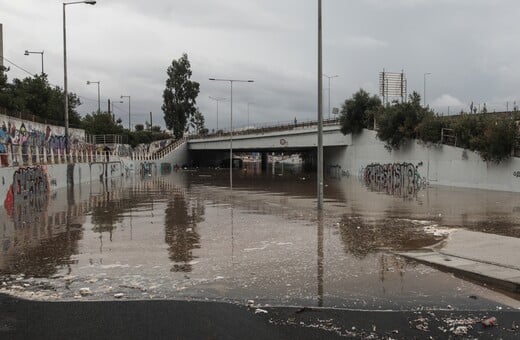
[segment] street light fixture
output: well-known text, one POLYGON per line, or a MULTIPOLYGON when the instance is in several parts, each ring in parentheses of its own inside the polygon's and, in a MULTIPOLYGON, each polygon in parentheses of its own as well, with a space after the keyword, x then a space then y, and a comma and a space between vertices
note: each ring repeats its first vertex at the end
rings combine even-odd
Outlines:
POLYGON ((247 80, 229 79, 225 79, 209 78, 210 81, 229 82, 230 84, 230 108, 231 106, 230 113, 230 188, 232 191, 232 179, 233 157, 232 150, 233 132, 233 83, 235 82, 246 83, 252 83, 255 81, 253 80, 247 80))
POLYGON ((69 154, 69 135, 68 131, 69 127, 68 98, 68 92, 67 69, 67 63, 66 40, 66 5, 79 4, 83 3, 84 4, 95 5, 97 1, 76 1, 74 2, 63 2, 63 44, 64 68, 64 104, 65 126, 65 145, 66 153, 69 154))
POLYGON ((423 96, 424 98, 423 99, 424 103, 423 106, 426 107, 426 79, 427 75, 431 75, 431 73, 424 73, 424 79, 423 96))
POLYGON ((98 95, 97 93, 98 103, 98 115, 101 111, 100 110, 100 81, 87 81, 86 84, 88 85, 93 84, 97 84, 97 89, 98 95))
POLYGON ((44 72, 44 53, 43 49, 40 53, 40 51, 31 51, 25 50, 24 54, 25 56, 29 56, 31 54, 40 54, 41 56, 41 73, 43 76, 44 72))
POLYGON ((219 118, 218 119, 219 113, 219 102, 222 101, 226 100, 226 98, 220 97, 215 97, 209 96, 210 99, 214 101, 216 101, 217 105, 216 125, 216 129, 218 133, 219 128, 218 124, 219 118))
POLYGON ((129 119, 128 126, 129 131, 131 131, 131 96, 129 95, 121 95, 119 99, 128 98, 128 115, 129 119))
POLYGON ((329 76, 325 74, 323 76, 327 78, 328 78, 328 114, 328 118, 330 121, 331 115, 331 103, 330 105, 331 99, 331 79, 339 77, 338 75, 329 76))

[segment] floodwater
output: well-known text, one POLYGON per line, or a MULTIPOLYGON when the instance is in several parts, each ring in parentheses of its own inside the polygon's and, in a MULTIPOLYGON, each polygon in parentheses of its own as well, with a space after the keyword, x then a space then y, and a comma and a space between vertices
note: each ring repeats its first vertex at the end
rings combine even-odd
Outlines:
POLYGON ((462 228, 520 238, 520 202, 517 194, 441 187, 425 187, 397 191, 366 186, 357 176, 326 178, 324 214, 316 213, 316 178, 298 167, 272 168, 266 174, 254 167, 234 172, 232 191, 229 187, 229 170, 197 170, 140 178, 121 178, 52 192, 47 196, 15 203, 14 209, 2 209, 0 227, 0 291, 25 298, 45 300, 182 299, 224 301, 244 303, 250 299, 261 305, 289 306, 298 305, 360 309, 401 310, 450 309, 467 310, 520 308, 520 298, 395 255, 396 251, 412 250, 434 245, 446 239, 453 230, 462 228))

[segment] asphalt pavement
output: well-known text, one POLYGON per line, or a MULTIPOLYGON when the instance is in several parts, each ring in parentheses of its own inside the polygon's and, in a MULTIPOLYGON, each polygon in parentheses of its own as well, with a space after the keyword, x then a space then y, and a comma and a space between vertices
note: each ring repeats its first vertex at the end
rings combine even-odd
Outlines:
POLYGON ((0 339, 249 339, 334 339, 338 338, 375 339, 421 339, 472 338, 487 339, 492 338, 519 339, 520 312, 510 311, 487 312, 451 311, 366 311, 309 308, 301 307, 263 308, 224 303, 192 301, 115 301, 93 302, 43 302, 27 301, 0 294, 0 339))

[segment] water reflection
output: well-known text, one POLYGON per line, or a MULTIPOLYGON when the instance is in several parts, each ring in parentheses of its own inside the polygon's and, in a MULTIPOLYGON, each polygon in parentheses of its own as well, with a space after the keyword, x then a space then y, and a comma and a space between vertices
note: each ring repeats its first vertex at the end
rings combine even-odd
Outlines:
POLYGON ((204 205, 202 201, 198 200, 190 200, 188 201, 183 190, 176 190, 168 201, 165 211, 165 241, 168 245, 169 258, 174 264, 170 271, 175 272, 192 272, 192 262, 195 258, 192 250, 200 248, 200 236, 197 231, 197 225, 204 220, 204 205))
POLYGON ((339 224, 339 232, 346 253, 351 254, 357 258, 361 259, 365 258, 368 254, 388 249, 396 251, 414 250, 433 245, 445 238, 445 236, 436 235, 425 231, 423 222, 403 219, 388 219, 368 221, 360 216, 354 216, 344 215, 339 224))
POLYGON ((415 306, 417 300, 427 301, 456 296, 465 301, 477 289, 432 269, 406 262, 393 255, 390 250, 411 250, 433 245, 445 237, 428 230, 463 224, 475 226, 480 222, 491 223, 490 216, 502 216, 509 229, 518 228, 517 217, 512 211, 517 204, 511 202, 490 208, 492 202, 503 202, 513 196, 491 194, 477 199, 471 193, 449 189, 425 189, 412 201, 371 192, 356 179, 326 180, 326 214, 316 215, 315 182, 306 173, 280 174, 235 171, 233 193, 228 189, 229 171, 202 170, 173 173, 168 176, 93 184, 71 193, 57 191, 45 202, 29 202, 17 208, 10 221, 2 210, 4 230, 0 235, 4 248, 0 256, 0 273, 47 277, 66 298, 72 298, 81 287, 91 287, 94 299, 113 298, 113 289, 129 289, 123 293, 132 298, 199 298, 244 300, 255 298, 273 304, 298 304, 352 308, 374 306, 415 306), (77 278, 64 289, 58 277, 67 274, 77 278), (110 247, 98 249, 103 239, 110 239, 110 247), (98 254, 103 261, 91 261, 98 254))

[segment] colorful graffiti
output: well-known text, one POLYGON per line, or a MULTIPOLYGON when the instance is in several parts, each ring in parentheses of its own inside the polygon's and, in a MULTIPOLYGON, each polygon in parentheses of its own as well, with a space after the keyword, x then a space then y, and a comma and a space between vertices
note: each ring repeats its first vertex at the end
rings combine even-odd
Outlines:
POLYGON ((385 192, 392 195, 402 196, 403 197, 413 195, 427 184, 425 179, 420 175, 418 168, 422 165, 421 161, 417 166, 411 163, 401 163, 385 164, 383 165, 376 163, 371 164, 365 167, 362 171, 362 178, 365 184, 373 191, 385 192))
MULTIPOLYGON (((60 153, 61 155, 66 148, 66 141, 63 127, 49 125, 25 121, 16 118, 0 115, 0 154, 4 154, 9 151, 15 155, 19 154, 26 155, 29 153, 34 154, 38 153, 43 155, 44 151, 48 154, 52 152, 55 154, 60 153)), ((70 150, 84 150, 90 146, 85 141, 85 135, 83 130, 75 129, 69 129, 70 141, 70 150)), ((2 158, 2 165, 6 161, 2 158)))
POLYGON ((20 168, 15 171, 13 175, 13 181, 9 188, 4 202, 4 206, 10 216, 13 215, 15 206, 23 202, 29 201, 40 207, 47 204, 48 196, 50 187, 48 178, 46 168, 41 166, 36 166, 34 167, 20 168))

